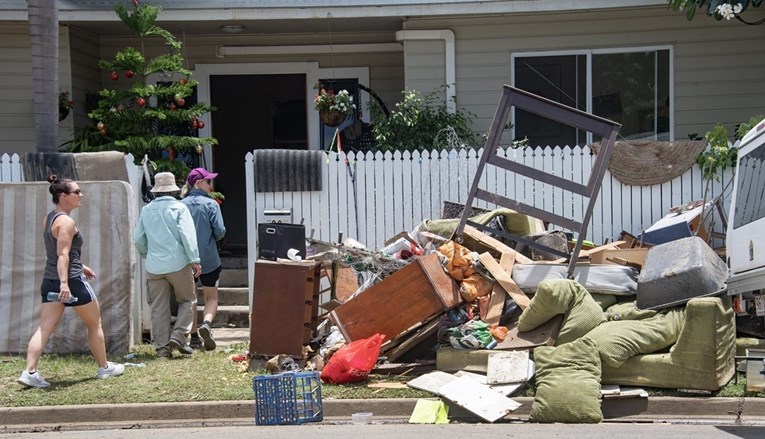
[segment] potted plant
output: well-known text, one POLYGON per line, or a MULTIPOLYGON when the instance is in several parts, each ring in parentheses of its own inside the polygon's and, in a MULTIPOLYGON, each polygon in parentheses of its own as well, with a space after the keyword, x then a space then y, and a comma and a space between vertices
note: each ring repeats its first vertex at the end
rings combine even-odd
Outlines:
POLYGON ((59 107, 58 109, 59 113, 59 121, 64 120, 68 115, 74 104, 74 100, 70 99, 70 95, 68 91, 60 92, 58 101, 59 107))
POLYGON ((328 126, 333 127, 337 126, 344 122, 347 117, 354 114, 356 107, 353 101, 353 96, 346 90, 341 90, 335 93, 333 89, 326 86, 318 82, 313 88, 318 91, 314 98, 315 109, 319 111, 322 123, 328 126))

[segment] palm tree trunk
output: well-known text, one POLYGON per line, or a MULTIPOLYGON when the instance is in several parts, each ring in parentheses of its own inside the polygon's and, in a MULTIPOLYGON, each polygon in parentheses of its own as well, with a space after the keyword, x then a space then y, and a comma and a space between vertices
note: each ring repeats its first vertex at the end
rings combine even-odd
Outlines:
POLYGON ((57 0, 27 0, 28 6, 28 15, 32 61, 32 74, 35 120, 36 148, 37 152, 58 152, 58 104, 59 70, 58 66, 59 34, 57 0))

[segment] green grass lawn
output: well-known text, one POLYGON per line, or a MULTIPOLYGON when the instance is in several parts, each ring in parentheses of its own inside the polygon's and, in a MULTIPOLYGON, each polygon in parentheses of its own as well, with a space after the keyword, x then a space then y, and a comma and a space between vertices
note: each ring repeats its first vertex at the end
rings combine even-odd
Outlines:
MULTIPOLYGON (((150 345, 138 345, 131 350, 136 356, 129 361, 117 356, 109 359, 114 362, 144 363, 144 367, 127 367, 123 376, 101 381, 95 377, 97 366, 90 355, 44 355, 40 362, 40 371, 52 385, 45 389, 29 389, 15 381, 25 366, 25 358, 21 356, 2 356, 0 362, 0 407, 44 406, 82 404, 176 402, 235 400, 253 400, 252 379, 258 372, 246 371, 246 363, 233 361, 230 357, 245 353, 247 349, 245 343, 218 349, 212 352, 195 352, 191 357, 179 357, 169 360, 157 360, 150 345)), ((412 377, 393 375, 371 375, 368 381, 354 384, 334 385, 322 384, 322 399, 410 398, 433 397, 430 393, 409 388, 401 389, 369 388, 368 383, 387 382, 404 382, 412 377)), ((733 380, 711 396, 730 397, 765 397, 763 392, 745 392, 745 375, 740 373, 736 384, 733 380)), ((691 394, 665 389, 648 389, 650 396, 696 396, 691 394)), ((534 386, 529 386, 518 396, 534 396, 534 386)))
MULTIPOLYGON (((43 355, 38 369, 52 386, 44 389, 29 389, 16 381, 25 366, 25 356, 2 356, 0 362, 0 407, 42 406, 80 404, 176 402, 235 400, 253 400, 252 377, 266 371, 246 371, 247 362, 234 362, 229 357, 246 353, 247 347, 243 344, 218 349, 211 352, 195 352, 191 357, 182 357, 176 353, 174 358, 169 360, 157 360, 152 347, 148 345, 139 345, 130 350, 136 357, 127 361, 121 357, 112 357, 110 361, 122 363, 143 363, 145 367, 128 367, 122 376, 104 380, 96 378, 96 364, 90 355, 43 355)), ((369 382, 403 382, 408 378, 402 377, 373 375, 368 382, 348 385, 322 385, 322 395, 324 399, 430 397, 430 393, 413 389, 373 389, 366 387, 369 382)))

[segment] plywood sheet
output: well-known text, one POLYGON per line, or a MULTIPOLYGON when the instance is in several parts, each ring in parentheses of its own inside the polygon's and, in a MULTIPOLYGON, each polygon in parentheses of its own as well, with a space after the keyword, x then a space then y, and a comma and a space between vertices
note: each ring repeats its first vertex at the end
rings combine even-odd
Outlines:
POLYGON ((330 312, 330 318, 338 327, 348 342, 366 338, 377 333, 385 335, 387 339, 394 339, 404 331, 461 303, 462 299, 456 282, 443 270, 436 254, 433 253, 418 259, 369 288, 330 312))

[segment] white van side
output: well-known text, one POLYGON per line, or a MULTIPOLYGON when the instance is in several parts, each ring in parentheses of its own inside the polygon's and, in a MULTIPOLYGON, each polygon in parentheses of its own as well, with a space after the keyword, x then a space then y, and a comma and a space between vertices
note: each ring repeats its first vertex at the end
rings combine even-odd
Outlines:
POLYGON ((751 298, 754 294, 765 294, 765 120, 763 120, 745 135, 741 142, 739 149, 726 238, 726 250, 730 273, 728 281, 728 294, 751 298))

